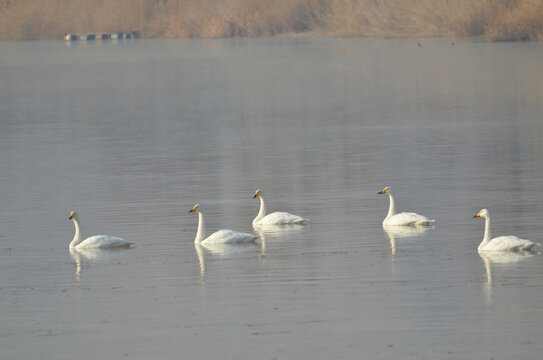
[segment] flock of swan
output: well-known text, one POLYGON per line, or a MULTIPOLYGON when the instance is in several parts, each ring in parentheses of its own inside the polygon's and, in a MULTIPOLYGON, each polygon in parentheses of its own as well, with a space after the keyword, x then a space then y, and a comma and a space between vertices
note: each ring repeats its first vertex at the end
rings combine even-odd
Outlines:
MULTIPOLYGON (((481 209, 474 217, 485 217, 485 230, 483 239, 478 247, 478 251, 523 251, 531 249, 539 243, 513 236, 502 236, 491 239, 490 228, 490 215, 488 209, 481 209)), ((236 244, 253 242, 259 237, 254 234, 222 229, 205 238, 205 222, 198 203, 189 212, 198 214, 198 224, 195 243, 204 245, 213 244, 236 244)), ((76 212, 71 212, 69 218, 75 225, 75 235, 69 246, 70 250, 100 248, 109 248, 130 247, 132 243, 121 238, 108 235, 96 235, 82 240, 80 232, 79 218, 76 212)), ((428 227, 436 221, 412 212, 396 213, 394 197, 390 187, 386 187, 377 194, 385 194, 389 196, 389 211, 383 222, 383 227, 428 227)), ((282 225, 307 225, 308 219, 285 212, 274 212, 267 215, 265 203, 260 190, 256 190, 253 198, 260 199, 260 210, 252 222, 253 228, 282 225)))

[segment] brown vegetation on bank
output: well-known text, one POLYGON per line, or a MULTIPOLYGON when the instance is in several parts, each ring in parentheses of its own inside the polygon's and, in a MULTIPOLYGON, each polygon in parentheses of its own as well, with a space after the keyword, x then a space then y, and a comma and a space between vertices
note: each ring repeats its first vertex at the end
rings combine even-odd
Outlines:
POLYGON ((450 37, 483 36, 489 40, 543 40, 543 0, 0 0, 0 40, 60 39, 66 33, 137 31, 144 37, 196 37, 211 38, 241 36, 251 37, 310 32, 323 35, 346 36, 407 37, 446 36, 450 37))

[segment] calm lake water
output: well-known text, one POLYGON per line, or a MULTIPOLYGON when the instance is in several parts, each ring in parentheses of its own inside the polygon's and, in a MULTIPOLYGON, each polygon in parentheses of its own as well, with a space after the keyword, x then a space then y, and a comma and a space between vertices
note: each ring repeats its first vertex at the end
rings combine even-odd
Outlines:
POLYGON ((0 42, 0 354, 2 359, 448 359, 533 359, 543 352, 543 256, 514 254, 478 255, 477 246, 483 237, 484 221, 472 216, 484 206, 492 211, 494 235, 512 235, 543 241, 543 46, 539 43, 486 43, 476 40, 422 40, 393 40, 290 37, 286 38, 212 40, 140 40, 124 42, 0 42), (288 211, 311 219, 308 226, 260 233, 261 241, 250 246, 194 247, 197 217, 187 212, 198 201, 205 213, 208 234, 223 227, 249 233, 259 205, 251 196, 260 187, 269 211, 288 211), (417 212, 436 220, 435 229, 388 234, 380 225, 388 210, 388 197, 376 194, 387 184, 395 190, 397 209, 417 212), (131 240, 137 245, 130 250, 71 253, 67 250, 75 229, 67 217, 72 209, 79 212, 83 235, 110 234, 131 240))

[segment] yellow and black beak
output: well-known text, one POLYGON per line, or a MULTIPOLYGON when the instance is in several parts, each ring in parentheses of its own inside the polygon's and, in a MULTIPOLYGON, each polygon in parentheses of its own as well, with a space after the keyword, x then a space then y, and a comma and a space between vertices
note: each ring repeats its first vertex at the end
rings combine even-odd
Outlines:
POLYGON ((256 190, 255 195, 254 193, 253 199, 257 198, 260 194, 260 191, 258 190, 256 190))
POLYGON ((379 192, 377 193, 380 194, 386 194, 387 189, 385 188, 379 192))
POLYGON ((473 218, 480 217, 480 213, 482 212, 478 212, 477 214, 472 217, 475 217, 473 218))
POLYGON ((73 215, 70 215, 68 219, 71 220, 73 217, 73 215))

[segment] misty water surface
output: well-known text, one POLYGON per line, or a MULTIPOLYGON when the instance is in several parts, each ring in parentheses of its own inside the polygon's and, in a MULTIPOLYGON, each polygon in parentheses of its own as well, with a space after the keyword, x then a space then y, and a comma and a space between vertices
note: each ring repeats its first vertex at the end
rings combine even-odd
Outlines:
POLYGON ((472 216, 484 206, 492 210, 494 235, 514 235, 539 241, 543 240, 543 47, 538 43, 486 43, 475 40, 423 40, 420 48, 415 40, 290 38, 207 40, 141 40, 125 42, 6 42, 0 44, 0 356, 4 359, 247 359, 529 359, 543 352, 543 256, 514 254, 481 256, 475 250, 483 235, 483 221, 472 216), (199 201, 206 217, 208 234, 221 228, 248 232, 259 205, 251 196, 260 187, 271 211, 288 211, 311 219, 309 226, 262 232, 257 245, 207 248, 194 246, 197 217, 187 211, 199 201), (130 250, 70 253, 67 248, 75 229, 67 217, 72 209, 79 213, 84 236, 105 233, 129 239, 137 244, 130 250), (414 211, 436 220, 436 227, 422 231, 385 232, 380 224, 388 211, 388 197, 376 194, 386 185, 393 186, 399 210, 414 211))

